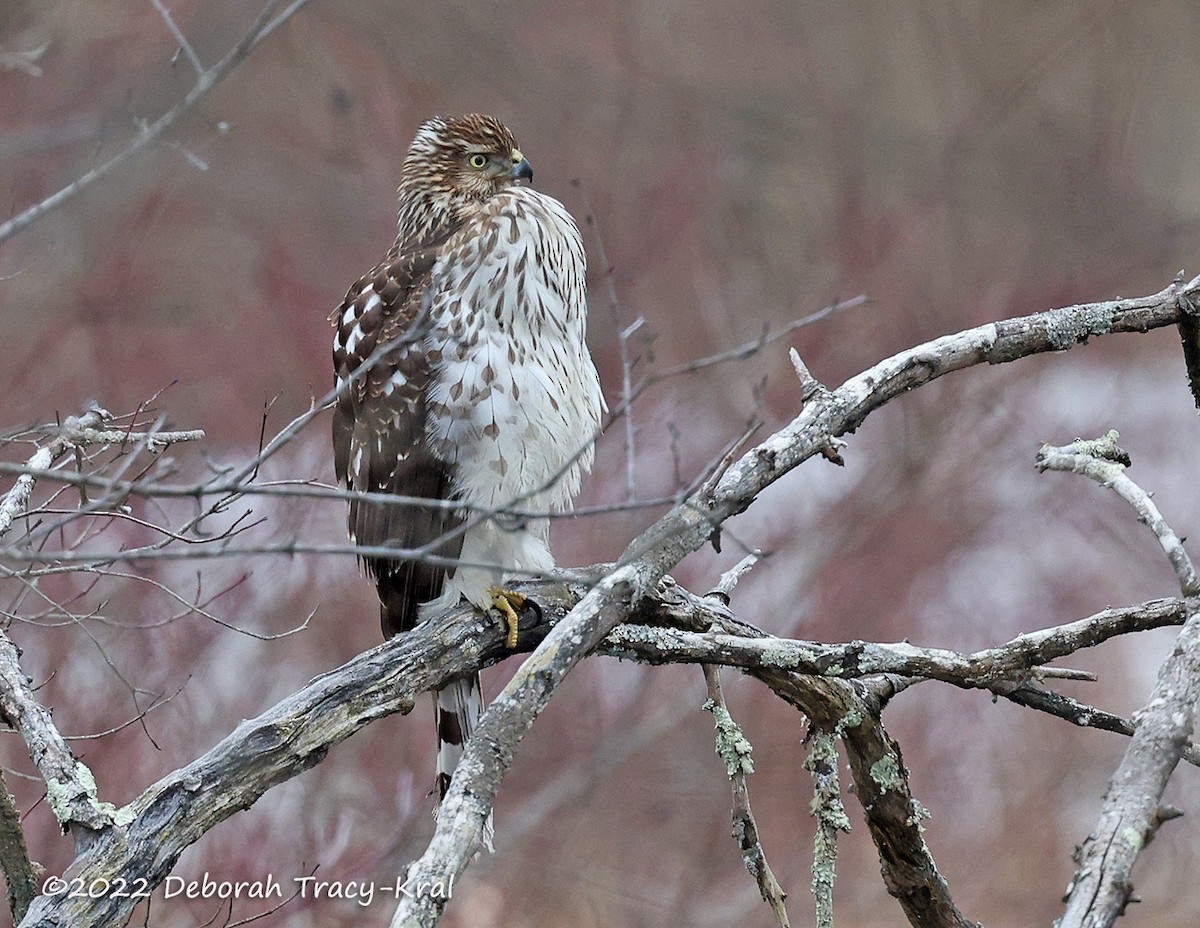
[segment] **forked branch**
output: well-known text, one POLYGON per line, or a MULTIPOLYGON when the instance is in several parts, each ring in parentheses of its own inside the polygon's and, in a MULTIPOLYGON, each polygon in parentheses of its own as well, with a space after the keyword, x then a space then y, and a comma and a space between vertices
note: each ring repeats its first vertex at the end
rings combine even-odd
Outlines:
POLYGON ((1166 816, 1162 816, 1161 803, 1164 790, 1192 735, 1197 703, 1200 698, 1200 587, 1194 567, 1182 543, 1149 496, 1124 473, 1129 457, 1116 446, 1117 433, 1112 431, 1097 441, 1077 442, 1062 448, 1043 446, 1036 461, 1039 470, 1062 470, 1081 474, 1114 491, 1135 509, 1139 520, 1153 531, 1175 572, 1182 591, 1187 618, 1169 656, 1164 660, 1147 704, 1135 716, 1137 727, 1105 794, 1099 820, 1077 854, 1078 867, 1069 889, 1064 913, 1056 923, 1061 928, 1108 928, 1123 914, 1132 894, 1132 868, 1166 816))

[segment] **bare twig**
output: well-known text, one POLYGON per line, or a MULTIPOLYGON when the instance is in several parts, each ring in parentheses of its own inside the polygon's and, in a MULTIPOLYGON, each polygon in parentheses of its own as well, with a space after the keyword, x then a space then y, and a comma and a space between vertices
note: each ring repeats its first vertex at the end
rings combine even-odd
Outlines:
POLYGON ((1157 538, 1176 574, 1184 598, 1200 594, 1200 579, 1178 536, 1166 522, 1148 494, 1125 475, 1125 468, 1129 463, 1129 456, 1115 444, 1120 435, 1113 429, 1100 439, 1076 442, 1061 448, 1045 445, 1039 450, 1036 465, 1039 471, 1058 470, 1079 473, 1114 491, 1136 511, 1139 521, 1147 525, 1157 538))
MULTIPOLYGON (((79 442, 84 441, 82 435, 104 421, 109 414, 98 406, 77 417, 69 417, 52 441, 33 454, 27 465, 30 471, 47 471, 56 460, 79 442)), ((14 519, 26 509, 36 480, 32 472, 21 473, 14 485, 0 500, 0 537, 8 531, 14 519)))
POLYGON ((203 77, 205 70, 197 54, 186 37, 176 23, 172 15, 161 0, 151 0, 151 1, 179 46, 194 68, 198 76, 203 77))
POLYGON ((80 429, 75 437, 75 443, 82 444, 121 445, 130 444, 145 444, 146 448, 152 452, 157 452, 174 443, 203 440, 205 436, 204 430, 200 429, 173 431, 134 432, 122 430, 108 430, 80 429))
POLYGON ((762 557, 761 551, 755 550, 745 556, 732 568, 722 574, 716 587, 705 595, 715 598, 727 606, 730 604, 732 593, 743 575, 753 568, 762 557))
POLYGON ((580 192, 585 211, 585 224, 593 230, 597 256, 603 268, 608 304, 614 332, 617 336, 622 378, 619 406, 623 413, 626 477, 626 499, 631 502, 637 498, 636 477, 636 456, 635 452, 636 430, 633 415, 633 399, 632 371, 637 359, 633 358, 630 349, 630 340, 645 324, 644 318, 639 317, 627 326, 623 324, 613 273, 595 215, 579 180, 575 179, 571 182, 580 192))
POLYGON ((850 299, 835 302, 803 317, 796 319, 774 332, 764 331, 760 337, 736 347, 708 356, 657 371, 647 378, 643 385, 655 384, 680 375, 695 373, 714 366, 748 358, 797 330, 816 324, 837 313, 863 306, 870 302, 870 298, 863 293, 850 299))

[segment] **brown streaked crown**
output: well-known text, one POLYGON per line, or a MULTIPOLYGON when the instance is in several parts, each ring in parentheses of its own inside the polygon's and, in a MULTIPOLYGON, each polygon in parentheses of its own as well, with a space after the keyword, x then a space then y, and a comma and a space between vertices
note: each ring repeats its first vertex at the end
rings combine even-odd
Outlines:
POLYGON ((522 158, 513 133, 501 122, 492 116, 470 114, 453 118, 435 117, 426 121, 417 132, 405 159, 398 191, 399 205, 399 241, 408 246, 432 240, 455 226, 481 201, 514 183, 513 168, 522 158))

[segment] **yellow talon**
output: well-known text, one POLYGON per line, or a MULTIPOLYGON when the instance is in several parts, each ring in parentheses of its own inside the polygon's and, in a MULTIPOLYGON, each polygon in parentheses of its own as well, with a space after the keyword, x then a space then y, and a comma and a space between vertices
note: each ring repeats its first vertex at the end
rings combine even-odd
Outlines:
POLYGON ((527 597, 514 591, 496 587, 489 591, 492 605, 501 615, 507 629, 505 643, 508 648, 512 649, 516 647, 519 631, 519 623, 520 619, 518 611, 526 608, 528 603, 527 597))

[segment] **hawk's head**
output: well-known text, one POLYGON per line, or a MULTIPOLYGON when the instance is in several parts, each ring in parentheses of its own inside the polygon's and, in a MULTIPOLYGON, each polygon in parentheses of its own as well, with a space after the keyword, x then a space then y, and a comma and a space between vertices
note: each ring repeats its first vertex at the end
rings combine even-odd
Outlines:
POLYGON ((520 151, 511 131, 495 117, 473 114, 453 118, 433 117, 421 126, 410 147, 404 163, 398 193, 400 201, 400 229, 402 238, 417 239, 434 232, 445 223, 452 223, 480 201, 519 181, 532 179, 532 168, 520 151))

